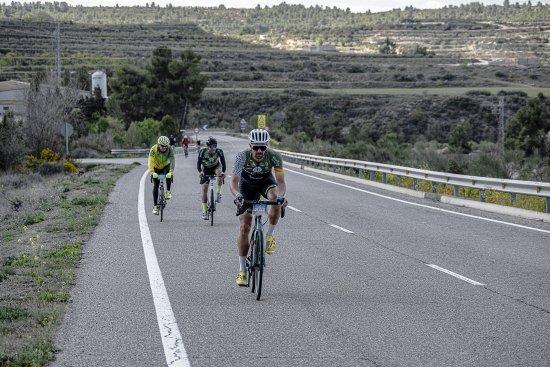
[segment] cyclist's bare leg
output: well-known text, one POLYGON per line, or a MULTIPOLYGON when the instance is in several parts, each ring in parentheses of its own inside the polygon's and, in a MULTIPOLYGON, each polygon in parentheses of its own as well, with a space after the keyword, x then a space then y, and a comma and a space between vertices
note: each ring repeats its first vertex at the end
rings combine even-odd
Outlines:
POLYGON ((237 243, 239 256, 247 256, 249 248, 249 236, 251 227, 252 219, 252 215, 246 212, 239 216, 240 223, 240 227, 239 232, 237 238, 237 243))
POLYGON ((206 183, 202 185, 202 203, 205 204, 207 203, 207 195, 209 186, 208 181, 206 183))
MULTIPOLYGON (((269 220, 269 223, 274 226, 278 223, 281 213, 281 205, 271 205, 270 208, 268 216, 269 220)), ((276 201, 277 199, 277 192, 276 187, 272 187, 274 188, 269 189, 267 193, 267 196, 268 200, 272 201, 276 201)))

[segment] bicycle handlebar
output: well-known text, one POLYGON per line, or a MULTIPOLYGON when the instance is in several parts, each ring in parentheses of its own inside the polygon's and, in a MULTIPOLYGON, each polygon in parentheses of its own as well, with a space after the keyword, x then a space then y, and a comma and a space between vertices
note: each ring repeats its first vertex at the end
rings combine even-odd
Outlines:
MULTIPOLYGON (((243 203, 246 204, 257 204, 276 205, 281 205, 283 204, 276 201, 271 201, 253 200, 244 200, 243 203)), ((285 214, 285 207, 282 207, 281 214, 281 218, 284 218, 285 214)))

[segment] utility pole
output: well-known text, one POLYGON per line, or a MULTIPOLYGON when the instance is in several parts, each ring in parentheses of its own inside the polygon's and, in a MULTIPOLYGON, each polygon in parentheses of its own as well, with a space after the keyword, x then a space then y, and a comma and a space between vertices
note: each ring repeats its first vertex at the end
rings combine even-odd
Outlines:
POLYGON ((502 158, 504 155, 504 146, 505 124, 505 105, 504 96, 500 96, 499 99, 499 106, 498 104, 499 110, 499 122, 498 143, 499 151, 502 158))
POLYGON ((61 86, 61 55, 60 34, 60 24, 61 23, 57 22, 54 34, 55 39, 54 43, 55 43, 56 65, 56 72, 57 84, 61 86))

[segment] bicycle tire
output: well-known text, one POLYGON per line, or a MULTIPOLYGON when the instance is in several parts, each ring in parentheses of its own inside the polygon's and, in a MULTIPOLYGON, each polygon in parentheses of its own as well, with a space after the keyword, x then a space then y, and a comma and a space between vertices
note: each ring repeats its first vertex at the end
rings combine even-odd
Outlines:
POLYGON ((256 245, 257 259, 256 258, 257 265, 255 269, 256 275, 255 274, 256 286, 256 300, 260 301, 262 289, 263 276, 264 264, 264 245, 263 234, 261 231, 257 231, 257 241, 256 245))
POLYGON ((210 196, 210 218, 211 226, 213 226, 214 219, 215 203, 213 195, 214 195, 214 191, 212 190, 211 189, 210 196))
POLYGON ((256 250, 255 252, 256 246, 257 237, 256 235, 257 231, 258 230, 254 229, 251 237, 251 241, 249 246, 250 260, 249 276, 251 285, 251 292, 255 294, 256 286, 256 267, 257 261, 256 250))
POLYGON ((164 188, 161 184, 161 186, 159 194, 158 203, 160 207, 160 222, 163 222, 163 214, 165 203, 164 192, 164 188))

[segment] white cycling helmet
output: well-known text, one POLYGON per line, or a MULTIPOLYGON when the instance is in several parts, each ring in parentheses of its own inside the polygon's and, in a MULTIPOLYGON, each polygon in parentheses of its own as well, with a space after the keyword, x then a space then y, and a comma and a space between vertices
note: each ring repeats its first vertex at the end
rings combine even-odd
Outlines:
POLYGON ((168 146, 170 145, 170 141, 168 137, 164 136, 160 136, 157 141, 157 144, 160 145, 164 146, 168 146))
POLYGON ((249 140, 252 145, 267 145, 270 139, 270 137, 268 131, 263 129, 253 129, 249 134, 249 140))

